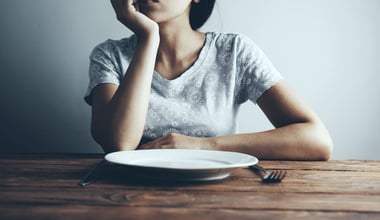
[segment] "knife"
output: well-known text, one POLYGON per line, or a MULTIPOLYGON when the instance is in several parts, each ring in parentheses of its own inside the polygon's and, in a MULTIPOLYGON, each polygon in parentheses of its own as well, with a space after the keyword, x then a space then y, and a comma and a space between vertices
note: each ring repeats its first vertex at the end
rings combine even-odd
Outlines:
POLYGON ((93 168, 80 180, 79 185, 83 187, 84 187, 94 182, 95 182, 99 175, 99 174, 104 167, 108 162, 104 159, 100 162, 93 168))

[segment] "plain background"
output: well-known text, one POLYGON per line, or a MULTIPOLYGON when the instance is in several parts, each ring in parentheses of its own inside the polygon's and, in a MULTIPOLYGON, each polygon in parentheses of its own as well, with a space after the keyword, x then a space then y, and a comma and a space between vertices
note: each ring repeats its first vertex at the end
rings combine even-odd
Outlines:
MULTIPOLYGON (((335 144, 333 159, 380 159, 380 136, 378 131, 380 107, 379 99, 380 65, 380 1, 375 0, 217 0, 217 5, 211 20, 201 29, 205 31, 236 32, 249 36, 263 49, 274 64, 298 93, 312 106, 326 124, 333 137, 335 144)), ((92 140, 89 130, 90 124, 90 108, 82 100, 88 85, 88 55, 97 44, 109 38, 118 39, 131 35, 129 31, 116 21, 109 0, 0 0, 0 7, 0 152, 102 152, 100 147, 92 140)), ((254 105, 249 103, 242 106, 239 118, 241 132, 259 131, 272 128, 260 110, 254 105)))

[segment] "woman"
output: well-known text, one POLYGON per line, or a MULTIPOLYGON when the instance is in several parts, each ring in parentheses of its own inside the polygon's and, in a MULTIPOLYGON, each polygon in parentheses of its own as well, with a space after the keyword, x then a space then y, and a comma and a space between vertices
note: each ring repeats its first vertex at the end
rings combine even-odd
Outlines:
POLYGON ((85 99, 92 107, 92 134, 95 140, 108 152, 123 150, 171 148, 194 149, 205 149, 235 151, 251 154, 264 159, 328 160, 332 151, 332 141, 324 125, 317 116, 289 87, 261 50, 249 39, 240 34, 203 33, 196 30, 205 23, 212 11, 215 0, 140 0, 136 3, 132 0, 110 0, 120 22, 135 33, 130 37, 117 41, 109 40, 97 46, 91 54, 90 75, 90 84, 85 99), (276 129, 256 133, 236 134, 236 116, 239 106, 248 99, 257 104, 263 111, 276 129))

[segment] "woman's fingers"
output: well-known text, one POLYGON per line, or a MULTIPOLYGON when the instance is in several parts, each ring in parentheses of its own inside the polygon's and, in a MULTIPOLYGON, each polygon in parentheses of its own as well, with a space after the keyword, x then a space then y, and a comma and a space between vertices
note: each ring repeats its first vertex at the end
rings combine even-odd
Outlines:
POLYGON ((164 137, 156 139, 143 145, 138 148, 142 149, 162 149, 173 148, 173 143, 171 143, 167 136, 164 136, 164 137))
POLYGON ((111 3, 113 8, 117 15, 118 14, 119 14, 122 5, 122 1, 118 0, 111 0, 111 3))
POLYGON ((116 13, 117 18, 119 21, 138 35, 144 37, 150 34, 157 34, 158 28, 157 23, 138 11, 139 7, 138 6, 138 2, 135 0, 111 0, 111 3, 116 13))
POLYGON ((121 21, 127 19, 134 13, 137 11, 136 7, 134 7, 138 4, 133 0, 111 0, 111 3, 114 10, 118 19, 119 20, 121 21))
POLYGON ((141 11, 139 9, 139 5, 137 1, 138 0, 134 0, 133 3, 133 5, 136 11, 141 11))
POLYGON ((191 149, 198 148, 200 149, 205 148, 205 150, 208 146, 206 141, 205 143, 205 139, 201 139, 188 136, 174 133, 170 133, 165 136, 161 138, 156 139, 143 145, 138 148, 141 149, 191 149))
POLYGON ((157 138, 159 139, 156 139, 141 146, 138 148, 145 149, 153 149, 158 147, 156 146, 160 146, 161 141, 162 143, 162 138, 157 138))

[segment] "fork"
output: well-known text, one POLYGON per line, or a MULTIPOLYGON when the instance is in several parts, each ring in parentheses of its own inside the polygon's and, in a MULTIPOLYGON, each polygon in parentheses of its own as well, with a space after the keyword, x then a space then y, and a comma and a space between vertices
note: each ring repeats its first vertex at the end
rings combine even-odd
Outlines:
POLYGON ((284 179, 287 173, 287 171, 283 170, 276 170, 270 171, 258 165, 255 165, 248 167, 261 177, 263 183, 277 183, 282 181, 282 179, 284 179), (259 173, 264 173, 264 175, 260 175, 259 173))

